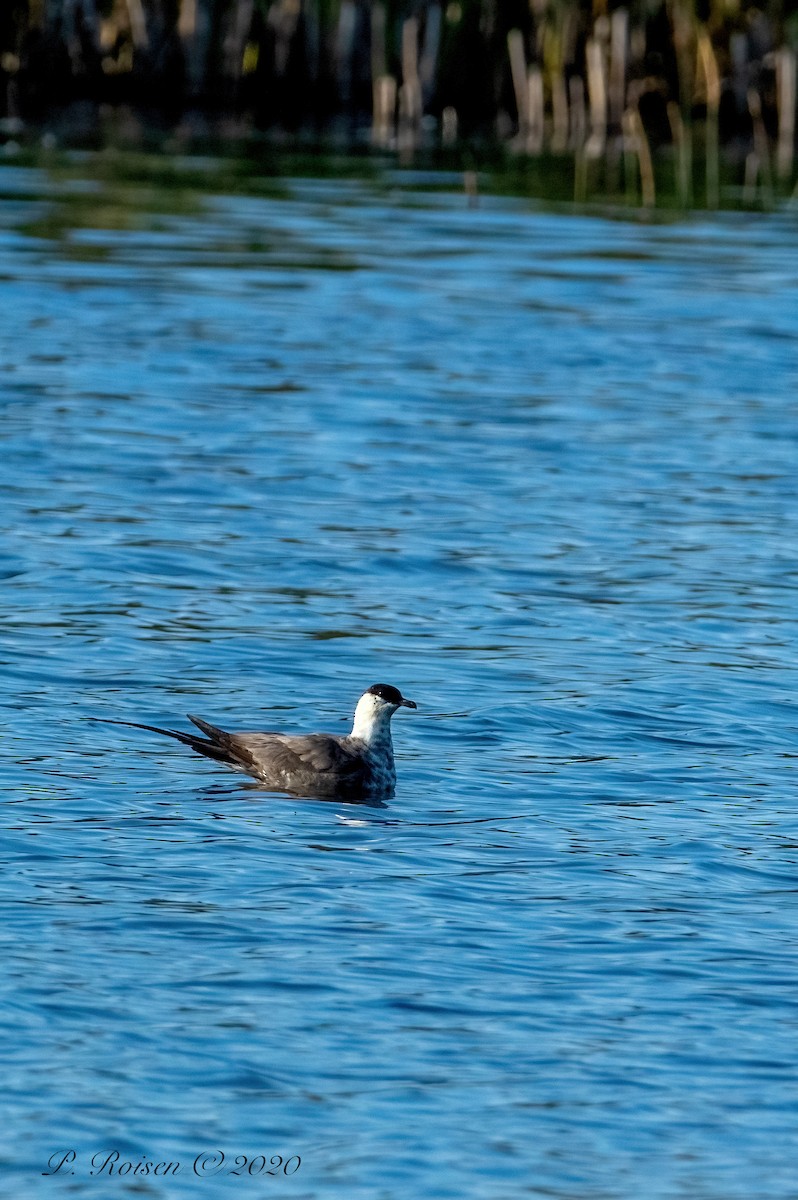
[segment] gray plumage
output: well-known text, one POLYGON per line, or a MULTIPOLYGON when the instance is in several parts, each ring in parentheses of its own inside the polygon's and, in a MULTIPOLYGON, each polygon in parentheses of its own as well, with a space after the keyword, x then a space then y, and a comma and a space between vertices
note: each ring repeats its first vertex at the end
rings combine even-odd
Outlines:
POLYGON ((109 721, 151 731, 176 739, 198 753, 252 776, 269 789, 305 796, 366 798, 392 795, 396 779, 389 719, 400 706, 416 709, 416 703, 406 699, 392 685, 378 684, 368 689, 359 700, 351 733, 345 736, 326 734, 288 735, 273 731, 247 731, 227 732, 190 713, 189 718, 204 736, 132 722, 109 721))

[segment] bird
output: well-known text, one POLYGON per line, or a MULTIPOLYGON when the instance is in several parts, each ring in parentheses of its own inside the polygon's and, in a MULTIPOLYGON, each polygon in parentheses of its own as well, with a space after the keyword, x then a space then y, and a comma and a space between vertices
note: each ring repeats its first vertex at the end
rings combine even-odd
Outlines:
POLYGON ((375 683, 362 694, 356 706, 351 733, 345 736, 321 733, 293 735, 271 730, 228 732, 195 715, 186 714, 203 735, 128 721, 96 718, 107 723, 130 726, 174 738, 198 753, 253 777, 267 789, 296 795, 323 798, 383 798, 393 794, 396 778, 390 724, 393 714, 401 707, 417 709, 416 703, 404 697, 396 686, 375 683))

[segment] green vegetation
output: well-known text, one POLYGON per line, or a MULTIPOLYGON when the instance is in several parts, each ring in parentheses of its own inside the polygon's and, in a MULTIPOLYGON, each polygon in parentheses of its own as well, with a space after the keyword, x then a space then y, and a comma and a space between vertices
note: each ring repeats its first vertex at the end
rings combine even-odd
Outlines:
POLYGON ((750 4, 740 0, 641 0, 621 6, 602 0, 414 0, 122 0, 6 0, 0 12, 0 138, 16 145, 44 141, 99 148, 110 144, 172 152, 276 159, 277 150, 310 155, 318 170, 326 166, 368 173, 368 156, 464 170, 467 190, 473 190, 476 170, 488 170, 495 185, 557 200, 603 200, 649 210, 738 205, 767 208, 794 190, 797 13, 779 3, 750 4))

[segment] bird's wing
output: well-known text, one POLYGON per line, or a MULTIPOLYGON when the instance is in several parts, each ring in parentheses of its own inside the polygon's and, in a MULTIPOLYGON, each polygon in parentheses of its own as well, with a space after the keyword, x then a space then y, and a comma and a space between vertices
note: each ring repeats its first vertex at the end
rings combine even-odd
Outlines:
POLYGON ((258 732, 238 732, 229 735, 231 747, 240 755, 248 754, 254 766, 268 769, 269 774, 290 778, 304 775, 331 776, 342 782, 360 775, 363 769, 362 759, 342 745, 341 740, 331 735, 311 735, 299 736, 277 735, 258 732))
POLYGON ((190 713, 189 718, 205 736, 132 722, 94 718, 111 723, 132 726, 174 738, 197 752, 235 769, 247 772, 276 789, 302 792, 303 788, 333 794, 339 790, 356 789, 364 784, 367 772, 362 758, 354 748, 347 748, 342 739, 329 735, 290 736, 269 732, 228 732, 190 713))
POLYGON ((318 734, 293 736, 261 731, 226 732, 189 713, 189 719, 203 732, 213 745, 222 749, 244 769, 277 786, 302 787, 305 780, 308 784, 325 777, 336 786, 352 786, 362 781, 364 770, 362 758, 342 744, 342 740, 331 735, 318 734))

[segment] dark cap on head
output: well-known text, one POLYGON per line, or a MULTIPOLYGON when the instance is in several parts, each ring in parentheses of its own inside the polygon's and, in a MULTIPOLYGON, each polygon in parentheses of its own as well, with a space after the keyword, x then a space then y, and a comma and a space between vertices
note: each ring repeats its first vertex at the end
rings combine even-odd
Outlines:
POLYGON ((384 684, 375 684, 367 689, 368 693, 375 695, 389 703, 397 706, 403 706, 411 708, 415 708, 418 706, 414 702, 403 697, 398 689, 392 685, 384 684))

